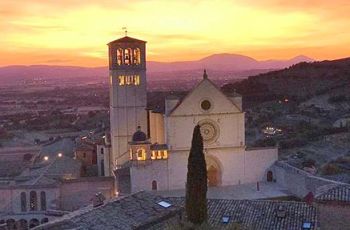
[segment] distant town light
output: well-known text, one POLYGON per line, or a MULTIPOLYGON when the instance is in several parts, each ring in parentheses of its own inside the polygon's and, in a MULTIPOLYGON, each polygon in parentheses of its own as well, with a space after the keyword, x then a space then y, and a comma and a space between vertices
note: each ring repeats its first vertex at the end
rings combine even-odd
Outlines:
POLYGON ((48 161, 49 157, 48 156, 44 156, 44 160, 47 161, 48 161))
POLYGON ((58 157, 62 157, 64 155, 62 153, 58 153, 58 157))
POLYGON ((288 102, 289 100, 287 98, 283 101, 288 102))

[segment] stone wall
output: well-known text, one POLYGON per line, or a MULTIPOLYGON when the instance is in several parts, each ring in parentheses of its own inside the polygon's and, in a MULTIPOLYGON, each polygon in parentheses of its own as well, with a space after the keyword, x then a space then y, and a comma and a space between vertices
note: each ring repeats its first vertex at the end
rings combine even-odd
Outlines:
POLYGON ((157 190, 169 190, 169 181, 168 174, 169 176, 168 160, 154 160, 152 161, 138 161, 133 164, 133 167, 130 168, 131 184, 131 191, 132 193, 144 190, 148 191, 152 190, 152 183, 157 183, 157 190))
POLYGON ((245 158, 244 162, 245 166, 245 178, 244 183, 254 183, 267 180, 267 172, 270 167, 277 161, 278 157, 278 148, 249 148, 251 149, 246 149, 245 154, 245 158))
POLYGON ((60 206, 62 210, 70 211, 75 210, 84 206, 91 204, 91 200, 96 193, 100 192, 108 199, 109 199, 115 196, 114 181, 114 177, 88 177, 84 178, 70 180, 67 180, 62 183, 60 190, 61 197, 60 202, 60 206))
POLYGON ((305 197, 309 191, 316 195, 316 190, 321 186, 334 183, 335 184, 340 184, 342 183, 315 176, 302 170, 292 166, 282 161, 277 161, 271 168, 274 178, 278 184, 287 189, 292 194, 301 198, 305 197))

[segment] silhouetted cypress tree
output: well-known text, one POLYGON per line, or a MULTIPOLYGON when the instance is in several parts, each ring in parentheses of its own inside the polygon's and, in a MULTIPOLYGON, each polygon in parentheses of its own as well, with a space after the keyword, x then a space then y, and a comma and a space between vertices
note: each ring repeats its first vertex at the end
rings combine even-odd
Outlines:
POLYGON ((205 158, 203 151, 203 139, 200 132, 200 126, 198 125, 194 128, 192 140, 192 144, 188 160, 188 167, 186 189, 186 210, 188 221, 194 224, 200 224, 207 221, 207 202, 206 198, 207 190, 207 174, 205 158))

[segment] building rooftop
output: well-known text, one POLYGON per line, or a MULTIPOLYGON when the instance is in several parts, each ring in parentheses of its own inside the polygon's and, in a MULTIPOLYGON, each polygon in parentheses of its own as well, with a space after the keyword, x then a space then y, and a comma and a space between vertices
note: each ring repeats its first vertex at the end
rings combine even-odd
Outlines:
POLYGON ((316 201, 322 201, 320 202, 331 201, 342 202, 346 203, 350 203, 350 185, 348 184, 340 184, 336 185, 332 184, 330 185, 322 186, 317 192, 315 196, 316 201))
POLYGON ((146 41, 141 40, 137 39, 127 36, 120 38, 113 41, 107 44, 109 45, 115 43, 146 43, 146 41))
POLYGON ((158 225, 164 221, 166 221, 176 215, 181 213, 182 209, 181 207, 173 204, 167 199, 165 199, 152 193, 144 192, 140 192, 124 197, 113 199, 98 207, 94 207, 91 205, 73 212, 64 216, 63 217, 43 225, 37 227, 34 229, 51 229, 49 230, 61 229, 117 229, 121 230, 126 229, 146 229, 156 224, 158 225))
MULTIPOLYGON (((237 200, 215 199, 208 199, 208 211, 209 225, 216 229, 228 229, 235 223, 241 224, 243 228, 265 230, 285 230, 302 229, 302 225, 307 222, 312 224, 310 229, 317 229, 318 223, 316 208, 303 202, 287 201, 252 200, 237 200), (284 213, 285 215, 280 215, 284 213)), ((167 198, 174 203, 183 206, 185 202, 185 198, 167 198)))

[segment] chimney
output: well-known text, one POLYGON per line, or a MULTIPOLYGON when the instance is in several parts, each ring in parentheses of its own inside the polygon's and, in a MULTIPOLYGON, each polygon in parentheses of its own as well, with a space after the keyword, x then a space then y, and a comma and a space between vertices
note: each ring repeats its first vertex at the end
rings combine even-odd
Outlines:
POLYGON ((283 205, 279 205, 281 206, 278 206, 278 208, 276 212, 276 216, 279 218, 285 218, 287 213, 286 214, 286 210, 284 206, 283 205))
POLYGON ((106 199, 102 193, 100 191, 98 194, 97 192, 91 200, 92 200, 93 207, 97 207, 102 205, 104 204, 104 200, 106 200, 106 199))

